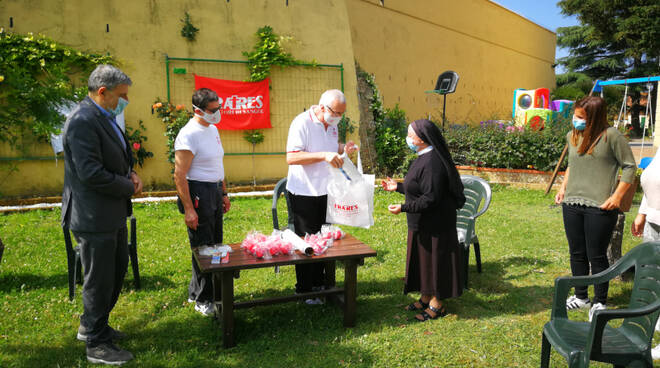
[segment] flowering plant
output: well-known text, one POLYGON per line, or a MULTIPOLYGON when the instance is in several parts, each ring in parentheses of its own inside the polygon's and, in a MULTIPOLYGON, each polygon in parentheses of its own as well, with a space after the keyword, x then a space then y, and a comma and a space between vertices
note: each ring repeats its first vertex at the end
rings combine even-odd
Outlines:
POLYGON ((147 158, 153 157, 153 153, 149 151, 144 147, 143 142, 147 141, 148 138, 141 133, 146 129, 143 124, 143 120, 139 120, 139 128, 132 129, 126 125, 126 134, 128 138, 130 144, 132 148, 134 162, 138 163, 141 168, 144 162, 147 158))
POLYGON ((184 105, 174 105, 166 101, 161 101, 158 98, 152 106, 152 113, 156 113, 166 126, 165 136, 167 137, 168 153, 168 161, 173 164, 174 162, 174 142, 180 130, 192 117, 193 113, 187 110, 184 105))

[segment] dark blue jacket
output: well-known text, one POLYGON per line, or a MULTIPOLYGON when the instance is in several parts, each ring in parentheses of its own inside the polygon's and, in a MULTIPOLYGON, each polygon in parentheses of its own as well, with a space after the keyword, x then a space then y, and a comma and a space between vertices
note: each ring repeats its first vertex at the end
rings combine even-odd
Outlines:
POLYGON ((129 144, 125 135, 123 144, 108 120, 98 109, 90 97, 86 97, 73 111, 64 125, 63 140, 65 168, 62 204, 62 225, 79 232, 110 232, 126 226, 126 217, 132 214, 131 197, 134 192, 134 186, 130 178, 133 162, 129 144))

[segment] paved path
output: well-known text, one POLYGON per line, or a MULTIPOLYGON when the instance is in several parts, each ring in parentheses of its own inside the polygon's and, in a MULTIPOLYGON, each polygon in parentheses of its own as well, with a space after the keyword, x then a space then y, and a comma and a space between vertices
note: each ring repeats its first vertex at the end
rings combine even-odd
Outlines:
POLYGON ((629 144, 634 155, 638 165, 642 157, 654 157, 658 147, 653 147, 653 142, 651 138, 647 137, 644 142, 643 151, 642 148, 642 139, 635 139, 631 140, 629 144))

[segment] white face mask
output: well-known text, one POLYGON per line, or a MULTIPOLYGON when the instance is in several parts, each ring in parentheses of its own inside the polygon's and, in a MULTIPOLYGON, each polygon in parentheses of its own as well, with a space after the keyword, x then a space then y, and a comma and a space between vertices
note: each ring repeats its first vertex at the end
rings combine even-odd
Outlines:
POLYGON ((324 115, 324 119, 326 122, 327 123, 332 126, 336 126, 338 124, 341 119, 341 117, 332 116, 329 112, 325 112, 324 115))
POLYGON ((207 123, 212 124, 216 124, 220 122, 221 120, 221 114, 219 108, 215 113, 211 114, 207 113, 202 109, 193 105, 194 108, 199 110, 203 112, 203 115, 198 115, 200 114, 195 113, 195 115, 205 120, 207 123))
POLYGON ((327 110, 331 109, 327 106, 324 106, 325 111, 324 114, 324 119, 326 123, 332 126, 336 126, 339 122, 341 119, 341 117, 333 116, 331 112, 327 110))

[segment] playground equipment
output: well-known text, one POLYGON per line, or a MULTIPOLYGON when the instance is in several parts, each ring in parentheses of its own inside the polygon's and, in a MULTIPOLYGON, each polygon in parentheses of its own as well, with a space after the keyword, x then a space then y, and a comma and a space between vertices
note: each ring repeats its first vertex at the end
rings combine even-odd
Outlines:
POLYGON ((601 97, 603 96, 603 86, 614 85, 625 85, 624 94, 619 114, 617 119, 614 123, 614 127, 618 127, 621 122, 626 116, 628 89, 628 84, 646 83, 648 94, 645 112, 645 119, 643 123, 642 143, 641 144, 640 154, 643 158, 639 166, 643 168, 645 168, 651 160, 643 160, 647 157, 643 156, 647 126, 651 131, 651 136, 655 137, 654 130, 655 132, 652 113, 653 83, 654 82, 660 81, 660 76, 651 76, 649 77, 633 78, 621 80, 605 81, 596 80, 592 89, 591 95, 596 92, 600 93, 601 97), (642 166, 645 162, 646 165, 642 166))
POLYGON ((546 122, 552 121, 558 117, 564 117, 568 118, 573 105, 573 101, 565 100, 550 101, 549 90, 545 88, 532 89, 534 90, 516 89, 514 92, 514 96, 512 112, 512 116, 514 120, 514 125, 519 126, 523 126, 527 125, 536 130, 543 129, 546 122))

